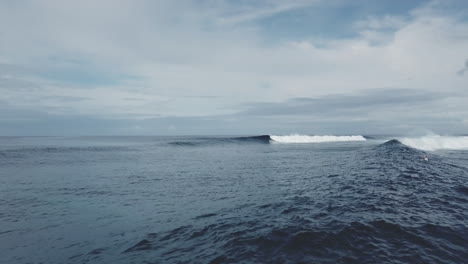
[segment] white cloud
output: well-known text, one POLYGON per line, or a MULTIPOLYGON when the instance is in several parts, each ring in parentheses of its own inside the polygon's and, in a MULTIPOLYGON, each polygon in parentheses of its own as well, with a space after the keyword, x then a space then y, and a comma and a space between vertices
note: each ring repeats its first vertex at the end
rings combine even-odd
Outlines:
MULTIPOLYGON (((253 5, 243 6, 241 5, 242 8, 233 14, 222 15, 226 13, 221 11, 217 22, 223 25, 233 25, 241 23, 249 22, 268 17, 281 13, 292 10, 306 7, 323 2, 323 0, 296 0, 294 1, 266 1, 262 3, 258 6, 253 5)), ((224 10, 228 9, 230 14, 232 13, 232 9, 236 9, 236 5, 227 5, 229 6, 224 6, 224 10)))
POLYGON ((461 76, 464 75, 465 72, 468 71, 468 59, 466 59, 465 64, 458 72, 457 70, 457 74, 461 76))
POLYGON ((358 21, 355 23, 354 27, 358 30, 362 30, 369 29, 373 30, 392 29, 398 29, 403 27, 407 25, 408 24, 408 20, 409 19, 404 16, 402 16, 386 15, 382 17, 369 17, 364 20, 358 21))
MULTIPOLYGON (((81 114, 105 117, 192 116, 229 114, 239 111, 244 103, 253 101, 280 102, 295 97, 318 97, 331 94, 352 94, 366 89, 399 88, 457 92, 466 97, 467 77, 453 74, 460 70, 460 58, 465 59, 468 45, 468 22, 442 12, 435 12, 436 3, 422 7, 405 16, 371 16, 355 23, 356 37, 343 39, 320 39, 308 38, 301 40, 267 42, 256 20, 309 5, 319 5, 320 1, 297 1, 287 4, 282 1, 267 1, 257 5, 246 2, 234 4, 227 2, 203 2, 200 6, 193 2, 170 1, 5 1, 0 4, 0 63, 12 65, 17 69, 2 74, 0 100, 6 100, 19 107, 44 111, 54 114, 81 114), (74 63, 74 67, 83 68, 111 76, 134 76, 134 78, 119 80, 117 84, 73 84, 45 77, 43 73, 65 68, 62 63, 74 63), (73 102, 51 101, 52 96, 67 96, 84 97, 89 99, 73 102), (11 81, 12 76, 19 82, 36 88, 32 90, 15 88, 11 81), (50 98, 46 100, 34 100, 43 97, 50 98), (126 100, 133 97, 140 100, 126 100)), ((468 108, 460 103, 459 115, 467 114, 468 108)))

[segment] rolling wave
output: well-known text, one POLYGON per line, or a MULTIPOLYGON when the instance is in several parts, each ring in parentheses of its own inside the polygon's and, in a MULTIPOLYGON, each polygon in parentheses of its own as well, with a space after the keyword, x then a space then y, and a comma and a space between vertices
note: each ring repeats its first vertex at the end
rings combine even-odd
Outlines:
POLYGON ((402 144, 399 140, 395 139, 391 139, 393 140, 386 141, 385 143, 381 144, 381 146, 395 146, 402 145, 402 144))
POLYGON ((422 160, 422 159, 426 153, 422 150, 414 148, 404 144, 395 138, 378 145, 375 149, 378 151, 379 155, 378 159, 382 158, 386 160, 391 160, 398 163, 404 164, 408 160, 422 160))
POLYGON ((468 136, 449 136, 431 135, 420 137, 415 138, 407 137, 398 139, 401 143, 408 146, 413 148, 427 151, 444 150, 468 150, 468 136))
MULTIPOLYGON (((259 143, 263 144, 276 143, 288 144, 309 143, 345 142, 361 142, 371 140, 376 140, 376 138, 360 135, 339 136, 333 135, 306 135, 292 134, 290 135, 265 135, 238 137, 212 137, 187 139, 183 141, 175 141, 167 143, 173 146, 189 147, 210 145, 217 144, 259 143)), ((418 137, 397 137, 386 142, 385 145, 394 144, 401 144, 411 148, 425 151, 446 150, 468 150, 468 136, 451 136, 429 135, 428 136, 418 137)))
POLYGON ((297 135, 280 136, 272 135, 270 137, 273 141, 281 143, 314 143, 333 142, 337 142, 358 141, 366 141, 365 137, 360 135, 346 136, 337 136, 329 135, 319 136, 299 135, 295 134, 297 135))
POLYGON ((190 141, 181 141, 169 142, 168 144, 175 146, 197 146, 214 144, 235 143, 268 143, 272 142, 281 143, 312 143, 335 142, 362 141, 367 141, 366 137, 360 135, 350 136, 336 136, 330 135, 320 136, 300 135, 295 134, 286 136, 270 135, 249 136, 241 137, 217 138, 198 138, 190 141))

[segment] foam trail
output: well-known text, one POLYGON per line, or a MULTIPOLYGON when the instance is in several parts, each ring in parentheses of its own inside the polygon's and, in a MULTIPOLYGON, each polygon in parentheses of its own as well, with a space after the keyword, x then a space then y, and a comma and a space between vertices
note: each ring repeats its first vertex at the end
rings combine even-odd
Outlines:
POLYGON ((276 142, 283 143, 311 143, 334 142, 357 141, 366 141, 366 140, 363 136, 359 135, 353 136, 332 136, 334 135, 317 136, 299 135, 295 134, 297 135, 279 136, 271 135, 270 138, 276 142))
POLYGON ((415 138, 403 138, 399 139, 400 142, 406 145, 417 149, 429 151, 440 150, 448 149, 446 150, 459 150, 468 149, 468 136, 449 136, 431 135, 415 138))

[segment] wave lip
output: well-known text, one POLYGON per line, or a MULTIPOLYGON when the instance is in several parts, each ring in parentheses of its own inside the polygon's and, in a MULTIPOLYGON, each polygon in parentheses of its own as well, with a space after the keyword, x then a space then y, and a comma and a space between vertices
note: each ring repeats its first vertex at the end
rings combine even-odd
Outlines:
POLYGON ((281 136, 271 135, 270 137, 273 141, 281 143, 314 143, 333 142, 337 142, 358 141, 364 141, 368 140, 362 135, 342 136, 326 135, 322 136, 314 135, 315 136, 304 135, 292 134, 294 135, 281 136))
POLYGON ((418 149, 427 151, 444 150, 468 150, 468 136, 449 136, 431 135, 415 138, 403 138, 399 139, 400 142, 410 147, 418 149))

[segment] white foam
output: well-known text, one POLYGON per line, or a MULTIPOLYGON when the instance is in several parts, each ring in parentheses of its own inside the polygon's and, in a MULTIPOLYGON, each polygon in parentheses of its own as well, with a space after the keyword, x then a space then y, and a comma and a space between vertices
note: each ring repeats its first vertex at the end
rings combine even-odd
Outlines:
POLYGON ((431 135, 426 136, 410 138, 411 137, 398 139, 400 142, 406 145, 417 149, 429 151, 440 150, 445 150, 443 149, 452 150, 459 150, 468 149, 468 136, 449 136, 431 135))
POLYGON ((279 136, 271 135, 270 138, 276 142, 283 143, 313 143, 332 142, 336 142, 357 141, 366 141, 366 140, 363 136, 359 135, 353 136, 335 136, 331 135, 317 136, 301 135, 293 134, 295 135, 279 136))

